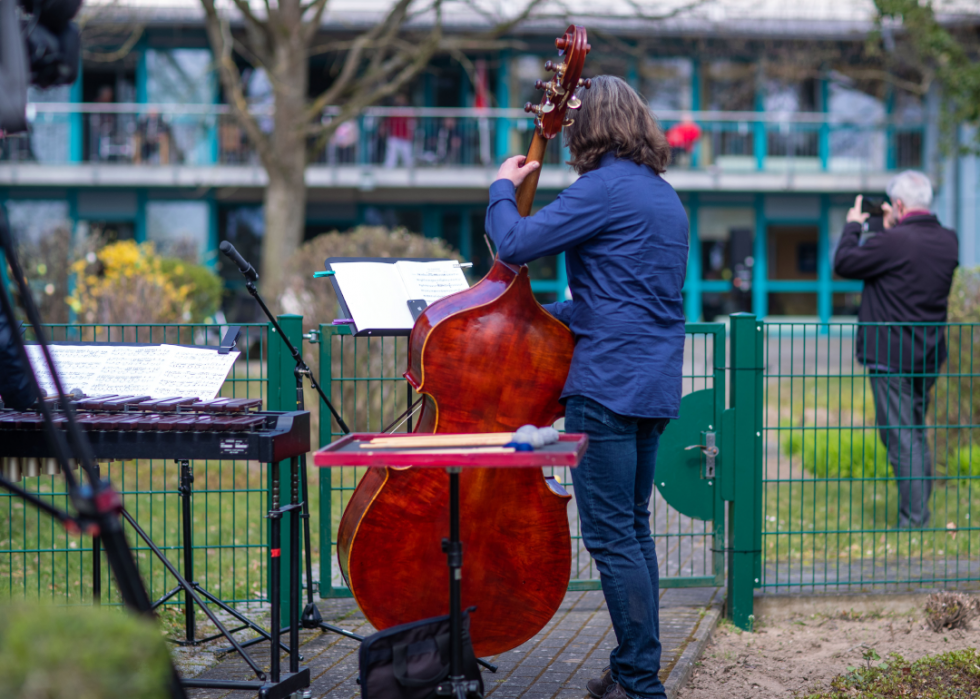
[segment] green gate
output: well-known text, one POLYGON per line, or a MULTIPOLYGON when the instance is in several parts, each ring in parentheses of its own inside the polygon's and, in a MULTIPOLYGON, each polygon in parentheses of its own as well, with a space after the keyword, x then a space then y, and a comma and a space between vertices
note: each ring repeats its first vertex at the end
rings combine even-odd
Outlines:
MULTIPOLYGON (((737 532, 729 525, 729 540, 726 546, 726 500, 733 500, 737 489, 743 496, 756 494, 751 479, 743 479, 749 490, 725 473, 736 468, 735 453, 749 457, 736 460, 741 468, 757 468, 757 440, 751 436, 759 421, 750 413, 738 425, 733 408, 726 409, 726 329, 724 324, 688 324, 684 358, 684 395, 680 419, 672 423, 663 436, 658 457, 657 489, 651 504, 653 536, 657 545, 662 587, 718 586, 725 584, 725 551, 738 551, 740 583, 737 588, 741 603, 733 618, 742 626, 750 625, 753 573, 758 565, 757 545, 744 543, 752 537, 752 527, 746 518, 737 532), (743 439, 736 439, 735 429, 743 429, 743 439)), ((353 431, 380 431, 405 410, 415 395, 402 377, 407 361, 407 337, 373 338, 353 337, 347 326, 322 325, 312 339, 319 343, 320 382, 353 431)), ((351 595, 336 565, 336 535, 341 515, 365 470, 361 468, 323 469, 319 475, 320 503, 320 596, 343 597, 351 595)), ((576 507, 568 506, 573 550, 573 569, 569 590, 600 589, 599 575, 581 540, 576 507)), ((753 315, 732 317, 733 349, 736 336, 755 353, 757 324, 753 315)), ((731 400, 751 401, 758 371, 731 373, 731 400)), ((321 445, 341 436, 335 425, 323 418, 318 426, 321 445)), ((569 469, 555 469, 551 474, 574 495, 569 469)), ((411 431, 410 420, 395 428, 397 432, 411 431)), ((731 590, 733 567, 729 566, 729 585, 731 590)), ((735 508, 728 505, 727 513, 730 518, 735 508)))

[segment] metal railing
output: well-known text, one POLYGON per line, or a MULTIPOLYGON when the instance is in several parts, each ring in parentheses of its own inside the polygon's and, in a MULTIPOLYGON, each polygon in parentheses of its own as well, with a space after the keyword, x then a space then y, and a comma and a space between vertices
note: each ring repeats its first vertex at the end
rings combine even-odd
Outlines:
MULTIPOLYGON (((259 166, 258 152, 226 105, 32 103, 29 107, 30 133, 0 140, 0 162, 30 162, 53 165, 77 163, 204 166, 208 165, 259 166)), ((715 169, 723 171, 876 172, 923 166, 925 125, 894 122, 857 122, 822 113, 772 114, 761 112, 704 112, 661 112, 657 114, 665 130, 688 120, 696 124, 700 132, 682 147, 674 148, 674 169, 715 169)), ((311 167, 372 166, 394 168, 491 167, 508 154, 525 151, 533 131, 533 121, 520 109, 385 108, 367 108, 359 116, 341 125, 327 142, 309 138, 311 167)), ((545 165, 560 165, 569 157, 562 147, 548 149, 545 165)), ((273 124, 271 112, 255 111, 260 130, 271 132, 273 124)), ((335 117, 337 110, 329 107, 318 121, 325 124, 335 117)))

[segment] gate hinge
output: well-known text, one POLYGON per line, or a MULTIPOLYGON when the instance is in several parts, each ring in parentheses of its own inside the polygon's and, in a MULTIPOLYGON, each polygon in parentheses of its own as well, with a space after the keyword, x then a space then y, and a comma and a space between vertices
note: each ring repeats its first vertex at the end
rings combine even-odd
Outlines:
POLYGON ((705 457, 705 465, 704 478, 715 478, 715 460, 719 453, 719 449, 716 445, 716 432, 704 432, 705 444, 692 445, 685 448, 687 450, 700 449, 705 457))

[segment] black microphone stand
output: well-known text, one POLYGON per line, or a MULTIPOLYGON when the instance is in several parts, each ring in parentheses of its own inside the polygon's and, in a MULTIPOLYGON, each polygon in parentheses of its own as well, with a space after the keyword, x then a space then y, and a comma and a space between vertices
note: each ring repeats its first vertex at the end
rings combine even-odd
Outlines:
MULTIPOLYGON (((221 251, 236 263, 246 280, 246 289, 256 301, 289 351, 295 363, 294 375, 296 382, 296 410, 301 411, 305 410, 304 388, 304 378, 308 380, 330 412, 344 434, 350 434, 350 429, 317 382, 301 353, 288 338, 260 295, 256 286, 258 275, 254 268, 238 253, 231 243, 225 241, 220 246, 221 251)), ((317 629, 338 634, 359 642, 363 640, 362 636, 323 621, 322 615, 314 602, 311 551, 311 535, 306 454, 300 456, 300 479, 302 487, 302 506, 301 515, 304 533, 307 602, 300 619, 301 626, 306 629, 317 629)), ((264 639, 253 639, 254 643, 264 639)), ((243 647, 252 643, 244 642, 243 647)))
MULTIPOLYGON (((16 254, 5 217, 0 210, 0 250, 4 253, 19 294, 21 303, 31 325, 57 393, 59 406, 65 419, 64 431, 54 426, 51 405, 46 401, 27 354, 24 340, 15 328, 11 333, 23 366, 30 378, 54 453, 64 478, 69 499, 78 515, 73 516, 50 505, 0 476, 0 486, 55 518, 70 531, 81 532, 99 536, 124 604, 141 615, 153 616, 152 605, 122 527, 121 516, 123 509, 121 498, 108 481, 102 480, 98 473, 90 446, 79 426, 71 404, 68 400, 45 338, 41 318, 16 254), (69 465, 69 453, 75 457, 88 483, 79 483, 69 465)), ((168 682, 172 699, 186 699, 186 694, 171 660, 168 682)), ((15 316, 13 306, 6 289, 0 286, 0 307, 13 328, 15 316)))

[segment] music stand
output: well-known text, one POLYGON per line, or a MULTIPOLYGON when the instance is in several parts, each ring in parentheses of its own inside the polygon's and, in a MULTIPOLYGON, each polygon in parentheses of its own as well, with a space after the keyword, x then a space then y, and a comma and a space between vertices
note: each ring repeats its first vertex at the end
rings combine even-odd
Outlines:
POLYGON ((320 449, 314 455, 314 465, 318 467, 362 466, 375 468, 386 467, 444 468, 449 475, 450 537, 442 541, 449 571, 449 606, 451 645, 450 670, 449 678, 437 687, 436 694, 461 699, 475 699, 481 696, 476 682, 468 682, 463 674, 462 647, 461 574, 463 554, 460 538, 459 475, 464 468, 539 468, 547 466, 577 467, 588 445, 588 437, 583 434, 563 434, 558 442, 529 452, 519 451, 489 453, 476 451, 467 453, 466 448, 448 447, 440 450, 431 447, 363 448, 362 445, 377 437, 392 439, 405 439, 407 446, 417 435, 402 435, 354 433, 320 449))

